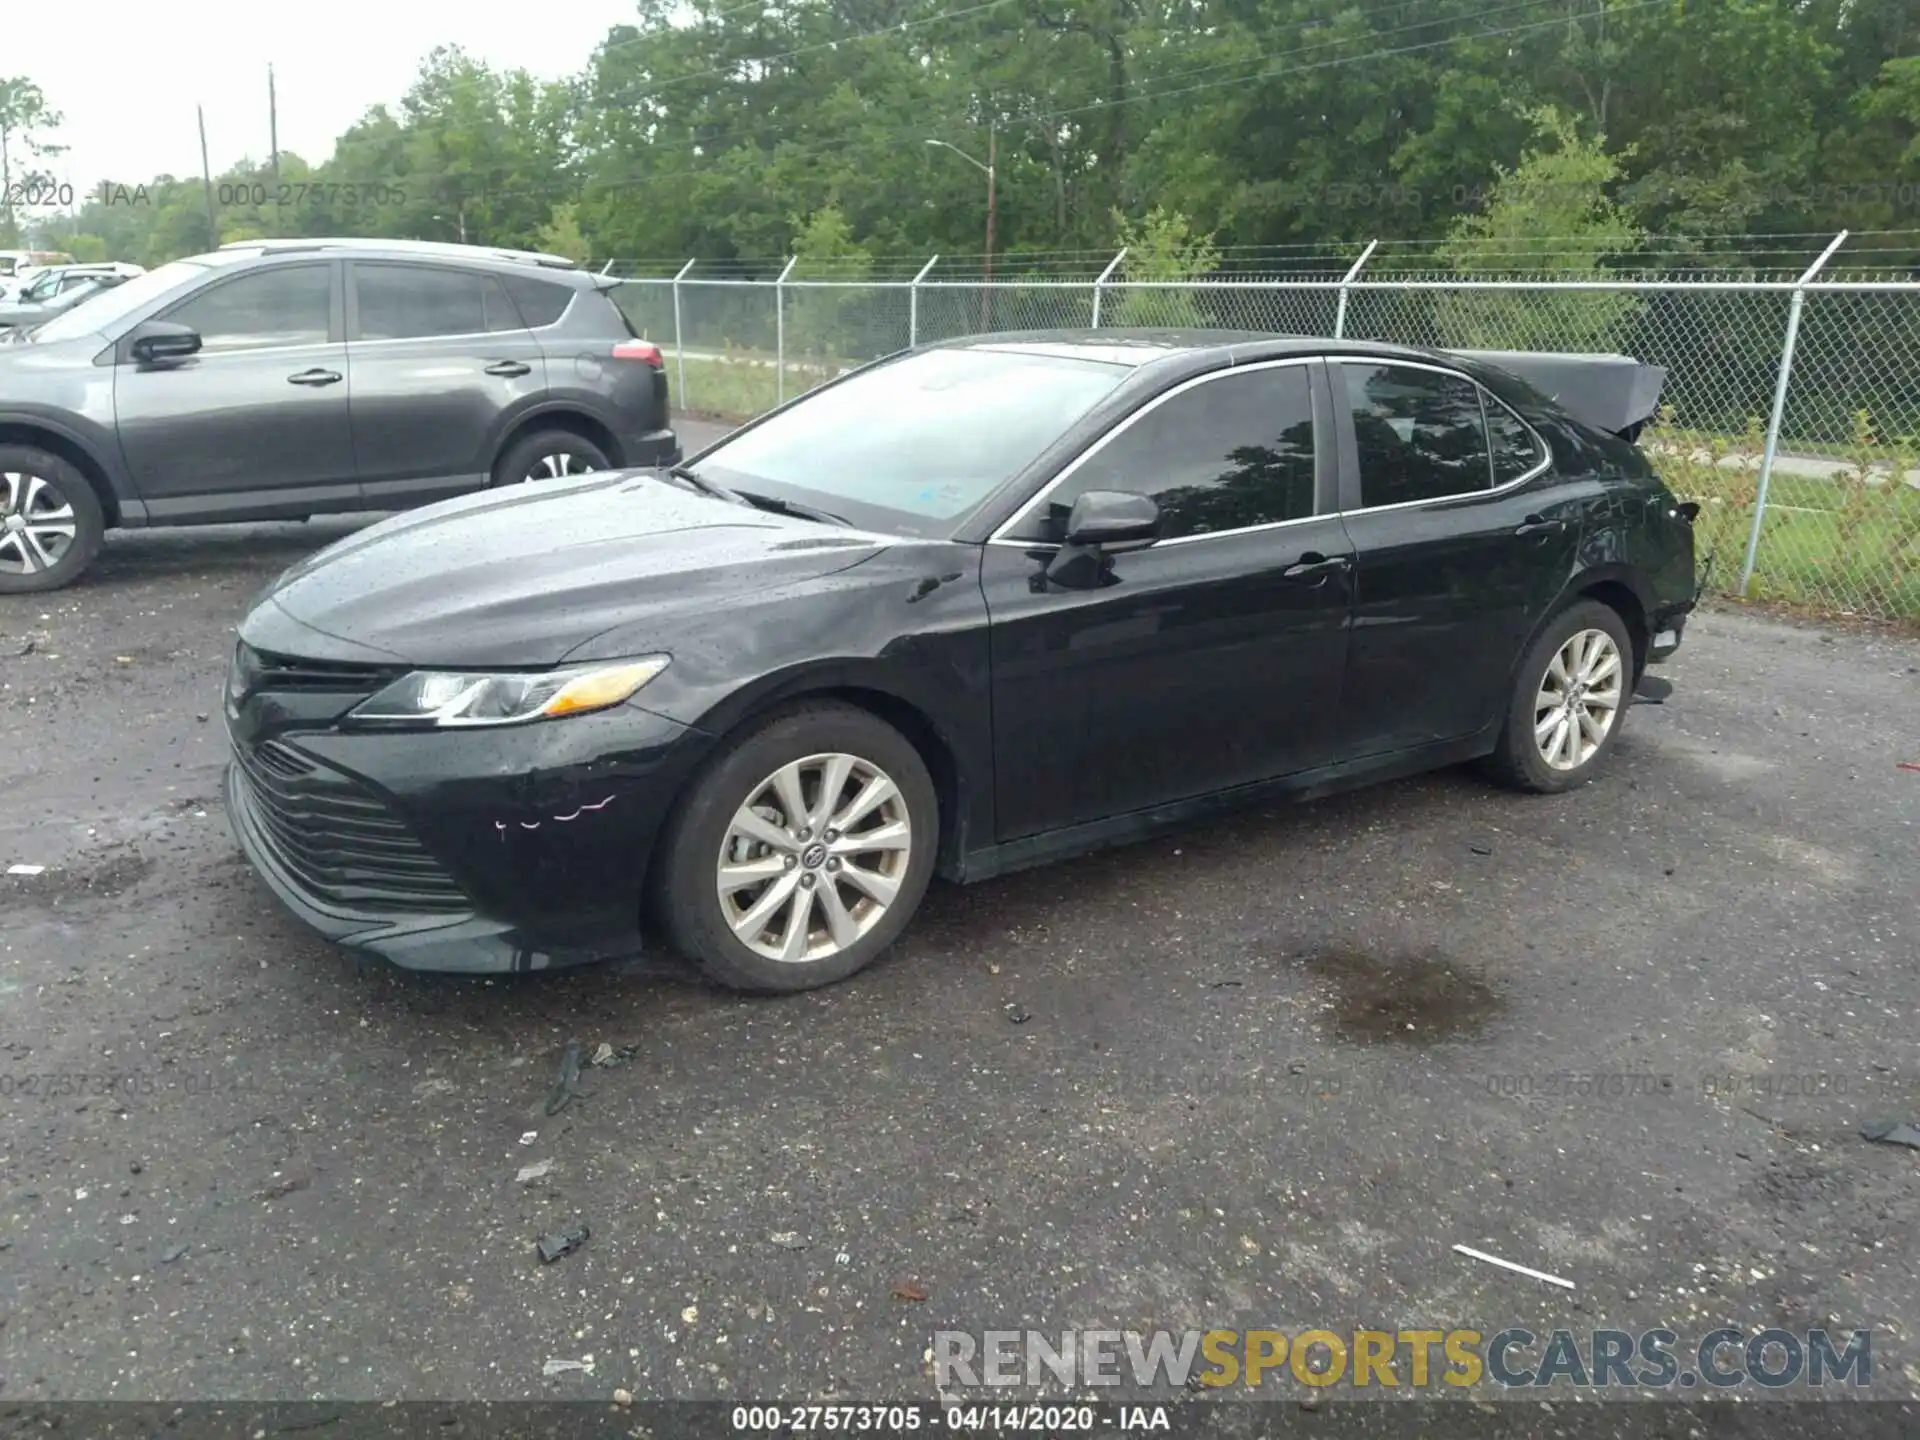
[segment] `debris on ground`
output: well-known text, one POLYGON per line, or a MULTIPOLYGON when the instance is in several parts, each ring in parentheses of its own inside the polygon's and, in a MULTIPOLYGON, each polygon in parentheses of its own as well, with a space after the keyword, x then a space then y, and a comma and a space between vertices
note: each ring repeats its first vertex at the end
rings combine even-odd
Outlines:
POLYGON ((254 1198, 262 1201, 271 1202, 285 1197, 293 1193, 307 1189, 311 1183, 311 1176, 302 1175, 282 1179, 257 1192, 254 1198))
POLYGON ((568 1041, 563 1054, 559 1076, 545 1106, 545 1113, 550 1116, 556 1115, 574 1099, 582 1097, 584 1093, 577 1088, 581 1067, 581 1044, 577 1039, 568 1041))
POLYGON ((780 1248, 797 1251, 807 1248, 808 1242, 796 1232, 777 1232, 769 1235, 769 1241, 780 1248))
POLYGON ((1904 1146, 1920 1150, 1920 1127, 1907 1123, 1884 1120, 1863 1125, 1861 1135, 1869 1141, 1904 1146))
POLYGON ((590 1230, 586 1224, 582 1223, 557 1234, 543 1234, 537 1238, 536 1247, 541 1263, 550 1264, 579 1249, 590 1237, 590 1230))
POLYGON ((601 1042, 592 1056, 590 1063, 595 1066, 603 1066, 611 1064, 614 1058, 614 1050, 611 1044, 607 1042, 601 1042))
POLYGON ((1897 762, 1897 767, 1903 770, 1920 772, 1920 763, 1912 762, 1897 762))
POLYGON ((520 1136, 517 1143, 522 1146, 529 1146, 535 1143, 538 1138, 538 1131, 527 1131, 520 1136))
POLYGON ((1455 1244, 1452 1248, 1454 1252, 1567 1289, 1575 1289, 1573 1281, 1530 1268, 1460 1244, 1455 1244))
POLYGON ((592 1374, 594 1370, 594 1358, 590 1355, 578 1360, 550 1358, 543 1363, 542 1376, 548 1378, 567 1373, 576 1373, 592 1374))
POLYGON ((6 873, 10 875, 27 876, 35 876, 43 873, 46 867, 32 864, 11 864, 6 873))
POLYGON ((160 1258, 161 1264, 173 1264, 185 1257, 190 1247, 184 1244, 175 1247, 163 1254, 160 1258))
POLYGON ((1005 1011, 1007 1018, 1012 1024, 1019 1025, 1027 1023, 1031 1018, 1030 1013, 1021 1005, 1014 1003, 1006 1006, 1005 1011))
POLYGON ((1469 846, 1470 850, 1474 855, 1481 856, 1489 856, 1493 854, 1492 846, 1476 843, 1469 846))
POLYGON ((552 1170, 554 1163, 550 1160, 545 1160, 523 1167, 517 1173, 515 1182, 525 1185, 546 1177, 552 1170))
POLYGON ((904 1301, 919 1303, 929 1300, 929 1291, 923 1286, 913 1281, 899 1281, 892 1287, 891 1293, 894 1298, 904 1301))
POLYGON ((613 1403, 617 1406, 624 1408, 629 1407, 634 1403, 634 1398, 631 1392, 623 1388, 618 1388, 613 1393, 613 1403))

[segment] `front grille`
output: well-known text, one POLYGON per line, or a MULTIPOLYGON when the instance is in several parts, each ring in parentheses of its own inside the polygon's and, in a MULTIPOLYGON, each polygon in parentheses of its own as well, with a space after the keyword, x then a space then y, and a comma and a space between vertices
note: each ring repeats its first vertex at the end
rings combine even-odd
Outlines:
POLYGON ((289 657, 256 650, 242 642, 238 648, 234 668, 236 686, 243 695, 266 690, 371 694, 405 673, 405 667, 336 662, 289 657))
POLYGON ((236 742, 234 751, 254 826, 276 862, 319 908, 350 915, 462 913, 472 906, 454 879, 381 799, 351 778, 275 741, 256 747, 236 742))

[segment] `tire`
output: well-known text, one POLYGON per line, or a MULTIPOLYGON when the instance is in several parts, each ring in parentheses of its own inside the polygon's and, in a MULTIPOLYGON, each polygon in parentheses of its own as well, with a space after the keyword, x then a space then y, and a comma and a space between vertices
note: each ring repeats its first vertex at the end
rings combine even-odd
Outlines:
POLYGON ((492 470, 492 486, 497 487, 542 479, 563 478, 611 468, 610 460, 602 449, 576 432, 562 429, 542 429, 522 436, 503 451, 492 470))
POLYGON ((104 542, 105 520, 99 497, 82 473, 57 455, 26 445, 0 445, 0 594, 34 593, 58 589, 74 582, 90 565, 104 542))
POLYGON ((1539 794, 1562 793, 1587 783, 1607 763, 1633 700, 1634 653, 1630 632, 1618 612, 1597 601, 1582 599, 1554 616, 1531 644, 1521 662, 1499 739, 1485 767, 1503 785, 1539 794), (1551 698, 1568 694, 1602 732, 1595 744, 1591 726, 1574 727, 1580 710, 1553 709, 1551 698), (1573 680, 1572 687, 1548 683, 1556 665, 1573 680), (1583 653, 1589 656, 1584 686, 1580 682, 1579 661, 1583 653))
POLYGON ((926 764, 909 740, 867 711, 839 703, 805 703, 772 715, 737 737, 709 763, 669 827, 658 872, 654 906, 671 945, 718 984, 748 992, 787 993, 817 988, 849 977, 878 959, 913 917, 931 879, 939 840, 939 801, 926 764), (842 774, 838 814, 846 815, 877 778, 892 781, 889 797, 854 817, 853 838, 834 841, 845 859, 833 854, 817 829, 797 841, 776 787, 781 775, 798 775, 800 807, 817 820, 820 791, 830 774, 842 774), (863 837, 895 839, 904 822, 907 848, 863 846, 863 837), (837 902, 842 935, 829 931, 828 897, 837 902), (722 861, 736 870, 729 895, 722 899, 722 861), (805 907, 806 934, 794 923, 797 903, 805 907), (747 817, 752 837, 735 827, 747 817), (891 892, 883 906, 872 890, 891 892), (780 850, 767 842, 781 836, 780 850))

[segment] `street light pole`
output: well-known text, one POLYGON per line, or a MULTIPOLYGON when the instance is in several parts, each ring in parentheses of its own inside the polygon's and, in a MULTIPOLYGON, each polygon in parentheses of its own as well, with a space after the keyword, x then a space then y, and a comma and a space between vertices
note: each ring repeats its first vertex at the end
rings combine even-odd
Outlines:
POLYGON ((987 198, 985 278, 983 305, 983 329, 990 328, 993 264, 996 235, 997 205, 996 179, 997 139, 997 123, 990 121, 988 159, 984 163, 966 151, 946 141, 935 139, 926 140, 926 145, 950 150, 985 173, 988 187, 987 198))

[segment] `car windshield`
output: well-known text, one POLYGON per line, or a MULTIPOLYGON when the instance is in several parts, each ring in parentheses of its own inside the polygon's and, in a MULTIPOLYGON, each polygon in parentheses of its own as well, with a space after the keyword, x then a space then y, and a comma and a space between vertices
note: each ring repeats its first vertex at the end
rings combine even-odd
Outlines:
POLYGON ((40 343, 66 340, 99 333, 121 318, 139 309, 189 278, 206 273, 206 266, 190 260, 179 260, 161 266, 104 291, 91 294, 86 304, 75 306, 35 329, 33 339, 40 343))
POLYGON ((880 365, 831 386, 727 441, 697 461, 694 469, 738 491, 792 500, 877 528, 927 536, 949 534, 952 521, 970 510, 1024 467, 1127 377, 1130 367, 1085 359, 978 348, 929 350, 880 365))

